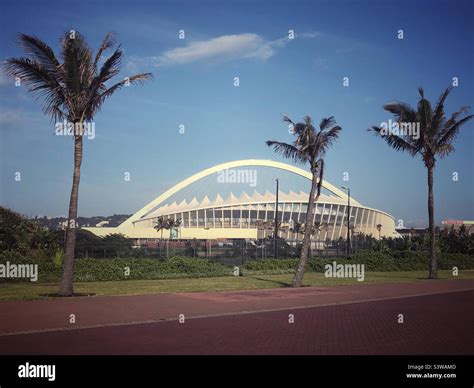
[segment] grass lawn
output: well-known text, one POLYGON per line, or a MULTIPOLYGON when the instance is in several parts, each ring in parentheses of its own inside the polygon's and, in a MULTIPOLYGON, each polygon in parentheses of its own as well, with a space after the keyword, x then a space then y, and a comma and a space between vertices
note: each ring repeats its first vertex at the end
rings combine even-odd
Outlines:
MULTIPOLYGON (((224 291, 266 289, 286 287, 290 285, 293 274, 280 274, 278 275, 248 275, 244 277, 221 277, 153 280, 136 280, 101 282, 75 283, 75 292, 80 293, 95 294, 99 296, 148 294, 156 293, 175 292, 224 291)), ((363 285, 371 283, 388 282, 409 282, 426 280, 427 271, 411 271, 409 272, 365 272, 365 281, 359 282, 353 278, 326 278, 323 273, 307 272, 304 277, 304 285, 311 286, 331 286, 357 284, 363 285)), ((39 283, 23 282, 21 283, 0 283, 0 300, 21 300, 48 299, 43 295, 57 292, 60 285, 53 283, 39 283)), ((458 277, 453 277, 451 271, 438 271, 438 279, 474 279, 474 270, 461 270, 458 277)))

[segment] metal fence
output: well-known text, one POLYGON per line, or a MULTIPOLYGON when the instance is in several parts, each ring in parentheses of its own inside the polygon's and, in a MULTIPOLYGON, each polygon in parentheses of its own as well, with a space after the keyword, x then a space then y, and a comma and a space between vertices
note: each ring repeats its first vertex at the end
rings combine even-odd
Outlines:
MULTIPOLYGON (((265 259, 273 259, 275 255, 274 239, 251 240, 237 239, 224 241, 210 240, 183 240, 177 241, 169 240, 155 241, 154 243, 135 248, 138 256, 159 258, 164 259, 176 256, 182 256, 200 258, 205 258, 223 263, 235 265, 244 263, 246 260, 265 259)), ((324 241, 312 241, 309 253, 309 257, 342 257, 346 255, 346 242, 343 240, 334 242, 324 241)), ((302 246, 302 241, 277 239, 276 258, 281 259, 296 258, 300 257, 302 246)), ((356 249, 353 243, 350 250, 351 253, 355 253, 356 249)))
MULTIPOLYGON (((195 239, 190 240, 144 239, 136 241, 125 239, 109 242, 105 245, 100 245, 94 240, 82 240, 76 246, 76 256, 83 258, 116 258, 123 257, 166 259, 175 256, 180 256, 211 259, 225 263, 233 264, 252 259, 271 259, 275 257, 279 259, 300 257, 302 246, 302 240, 296 240, 277 238, 275 251, 274 241, 272 237, 258 239, 199 240, 195 239)), ((311 247, 308 252, 310 257, 344 257, 347 253, 346 240, 341 239, 336 241, 329 241, 311 240, 311 247)), ((356 240, 352 240, 349 253, 355 253, 360 249, 359 244, 356 240)))

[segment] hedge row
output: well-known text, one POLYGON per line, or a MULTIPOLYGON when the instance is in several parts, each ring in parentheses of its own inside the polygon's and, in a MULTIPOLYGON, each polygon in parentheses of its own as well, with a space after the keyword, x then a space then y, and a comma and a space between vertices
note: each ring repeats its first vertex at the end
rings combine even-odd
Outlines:
MULTIPOLYGON (((212 262, 208 260, 176 257, 165 261, 153 259, 77 259, 75 263, 75 272, 74 281, 80 282, 127 280, 166 279, 169 278, 189 278, 223 276, 231 275, 232 271, 231 267, 212 262)), ((53 262, 43 261, 39 261, 35 263, 38 264, 38 282, 56 282, 60 280, 62 275, 62 267, 56 266, 53 262)), ((34 263, 25 259, 16 259, 15 263, 32 264, 34 263)), ((0 264, 4 264, 7 261, 0 258, 0 264)), ((18 279, 8 279, 8 281, 14 281, 18 279)), ((0 278, 0 282, 7 280, 0 278)), ((14 263, 11 259, 9 263, 14 263)))
MULTIPOLYGON (((132 279, 136 280, 178 278, 189 278, 223 276, 232 275, 233 267, 205 259, 179 257, 175 257, 168 260, 146 259, 77 259, 75 265, 75 282, 126 280, 132 279)), ((356 264, 365 264, 365 271, 395 271, 428 270, 429 255, 416 252, 398 252, 390 254, 370 251, 358 254, 349 259, 341 258, 314 258, 308 261, 306 269, 312 272, 323 272, 325 264, 331 264, 334 260, 339 264, 351 263, 356 264)), ((247 261, 241 270, 243 274, 257 273, 261 274, 282 273, 291 273, 295 271, 298 263, 298 259, 263 259, 247 261)), ((56 282, 60 280, 62 275, 62 268, 51 261, 39 260, 35 261, 16 255, 12 255, 4 251, 0 256, 0 265, 7 262, 21 264, 38 264, 38 282, 56 282)), ((451 269, 455 266, 461 269, 474 269, 474 258, 461 254, 439 254, 438 261, 438 269, 451 269)), ((0 282, 17 280, 0 278, 0 282)))
MULTIPOLYGON (((315 258, 308 260, 306 270, 314 272, 323 272, 325 264, 331 264, 335 261, 339 264, 365 264, 365 271, 401 271, 424 270, 428 270, 429 257, 427 254, 423 254, 416 252, 400 252, 390 255, 386 253, 372 252, 365 252, 355 255, 349 259, 341 258, 315 258)), ((244 267, 247 271, 263 273, 288 273, 296 271, 298 259, 266 259, 247 262, 244 267)), ((459 269, 474 269, 474 258, 463 254, 443 254, 438 254, 438 269, 445 270, 451 269, 455 266, 459 269)))

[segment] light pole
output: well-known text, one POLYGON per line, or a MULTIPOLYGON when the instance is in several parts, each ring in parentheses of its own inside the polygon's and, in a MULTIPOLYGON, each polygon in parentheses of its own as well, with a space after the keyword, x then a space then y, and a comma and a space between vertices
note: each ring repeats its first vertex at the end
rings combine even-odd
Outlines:
POLYGON ((343 187, 340 187, 348 192, 348 196, 347 215, 347 237, 346 254, 346 258, 350 257, 349 256, 350 246, 350 188, 348 187, 342 186, 343 187))
POLYGON ((206 238, 205 242, 206 258, 210 258, 212 254, 211 249, 211 245, 209 241, 208 235, 209 227, 205 227, 204 229, 206 232, 205 231, 206 238))
POLYGON ((277 177, 276 182, 276 199, 275 216, 275 220, 274 239, 274 259, 277 259, 277 243, 278 225, 278 204, 279 200, 278 196, 279 188, 279 181, 277 177))

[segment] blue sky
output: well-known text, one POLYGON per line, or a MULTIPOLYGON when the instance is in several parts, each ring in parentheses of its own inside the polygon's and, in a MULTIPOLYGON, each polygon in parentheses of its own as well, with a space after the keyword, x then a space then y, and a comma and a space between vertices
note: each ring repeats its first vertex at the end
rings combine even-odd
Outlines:
MULTIPOLYGON (((421 160, 394 151, 365 130, 391 118, 381 107, 394 99, 416 105, 419 86, 423 86, 429 99, 434 102, 456 76, 460 80, 445 104, 448 115, 462 106, 474 106, 473 5, 468 1, 199 1, 148 2, 94 1, 17 1, 3 1, 0 28, 0 51, 2 59, 23 55, 15 40, 18 32, 37 35, 57 50, 60 35, 71 28, 81 32, 95 48, 108 31, 116 32, 124 51, 123 70, 118 79, 136 72, 151 71, 156 76, 154 82, 124 89, 110 99, 95 119, 96 138, 85 142, 80 192, 79 216, 133 213, 173 184, 200 170, 222 162, 250 158, 283 160, 263 143, 268 139, 291 141, 291 136, 281 118, 284 113, 297 120, 308 114, 318 122, 321 118, 333 115, 343 130, 341 137, 327 155, 326 179, 337 186, 344 185, 343 172, 349 172, 349 185, 355 198, 366 205, 386 211, 409 226, 424 226, 427 219, 426 171, 421 160), (289 30, 295 30, 296 39, 287 40, 289 30), (131 181, 123 181, 124 172, 131 172, 131 181), (404 34, 404 40, 396 39, 400 28, 404 34), (343 86, 343 77, 349 77, 349 86, 343 86), (180 135, 178 127, 185 124, 185 133, 180 135), (178 32, 185 30, 185 39, 179 39, 178 32), (240 86, 234 87, 234 77, 239 77, 240 86)), ((67 214, 72 171, 72 142, 69 137, 54 136, 54 124, 42 114, 40 102, 33 99, 23 87, 16 87, 3 76, 0 80, 0 203, 28 215, 58 216, 67 214), (21 171, 21 182, 15 182, 14 174, 21 171)), ((436 219, 474 219, 473 121, 462 128, 456 143, 456 152, 437 164, 435 175, 436 219), (452 172, 458 172, 459 181, 452 181, 452 172)))

